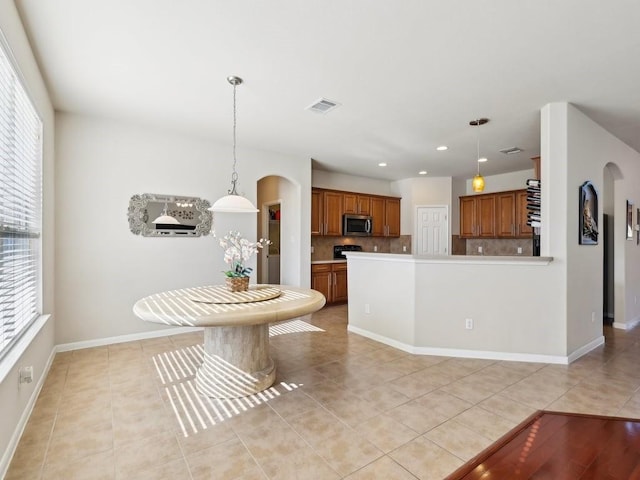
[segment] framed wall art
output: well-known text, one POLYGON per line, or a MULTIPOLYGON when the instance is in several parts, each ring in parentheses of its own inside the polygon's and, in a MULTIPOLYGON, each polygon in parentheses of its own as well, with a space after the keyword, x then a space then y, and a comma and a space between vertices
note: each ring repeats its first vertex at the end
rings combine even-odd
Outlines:
POLYGON ((627 200, 626 205, 626 240, 632 240, 633 236, 633 203, 627 200))
POLYGON ((598 213, 598 198, 596 189, 590 181, 583 183, 579 190, 579 245, 598 245, 598 229, 597 225, 598 213))

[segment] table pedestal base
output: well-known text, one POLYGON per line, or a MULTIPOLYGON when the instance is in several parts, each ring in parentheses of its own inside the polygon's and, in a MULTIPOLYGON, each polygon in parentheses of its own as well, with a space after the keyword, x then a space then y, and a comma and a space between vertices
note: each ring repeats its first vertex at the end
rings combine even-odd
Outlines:
POLYGON ((269 354, 269 328, 267 323, 262 325, 206 327, 204 331, 204 360, 196 375, 196 385, 199 392, 205 396, 217 398, 234 398, 246 396, 265 390, 274 383, 276 372, 275 365, 269 354))

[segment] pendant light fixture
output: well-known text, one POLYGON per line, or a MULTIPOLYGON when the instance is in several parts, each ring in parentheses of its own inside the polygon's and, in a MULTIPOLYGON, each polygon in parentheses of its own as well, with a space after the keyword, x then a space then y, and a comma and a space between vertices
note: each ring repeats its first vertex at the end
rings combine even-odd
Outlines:
POLYGON ((167 208, 168 210, 167 202, 165 201, 163 210, 160 215, 156 219, 151 222, 154 224, 168 224, 179 225, 180 223, 175 217, 168 215, 167 208))
POLYGON ((231 178, 232 189, 228 190, 228 195, 223 196, 215 202, 209 210, 213 212, 242 213, 255 213, 259 211, 247 198, 242 196, 237 193, 236 188, 238 177, 236 169, 237 160, 236 157, 236 88, 244 81, 236 76, 230 76, 226 79, 233 87, 233 170, 231 178))
POLYGON ((470 121, 469 124, 472 126, 478 126, 477 137, 477 173, 474 177, 472 181, 472 187, 473 191, 478 193, 483 191, 485 187, 485 182, 484 178, 480 173, 480 165, 481 161, 480 152, 480 138, 479 127, 489 122, 488 118, 482 118, 470 121))

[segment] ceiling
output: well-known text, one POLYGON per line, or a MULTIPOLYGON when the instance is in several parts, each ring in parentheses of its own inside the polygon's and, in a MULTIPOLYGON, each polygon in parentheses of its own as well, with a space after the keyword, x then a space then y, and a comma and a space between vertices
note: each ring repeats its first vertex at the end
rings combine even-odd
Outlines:
POLYGON ((547 0, 525 1, 503 0, 269 0, 134 0, 15 0, 57 110, 137 122, 207 137, 232 145, 232 89, 225 77, 236 74, 245 80, 237 89, 239 169, 244 147, 268 150, 291 156, 314 159, 314 168, 391 180, 416 177, 419 170, 427 170, 429 176, 471 176, 475 173, 477 137, 479 133, 481 154, 490 160, 480 166, 484 175, 532 168, 530 158, 540 153, 540 108, 550 102, 569 101, 618 137, 640 152, 640 3, 636 0, 547 0), (341 105, 325 115, 304 109, 322 96, 341 105), (470 119, 488 117, 491 122, 479 128, 469 126, 470 119), (524 151, 507 156, 498 150, 516 146, 524 151), (447 152, 435 151, 438 145, 448 145, 447 152))

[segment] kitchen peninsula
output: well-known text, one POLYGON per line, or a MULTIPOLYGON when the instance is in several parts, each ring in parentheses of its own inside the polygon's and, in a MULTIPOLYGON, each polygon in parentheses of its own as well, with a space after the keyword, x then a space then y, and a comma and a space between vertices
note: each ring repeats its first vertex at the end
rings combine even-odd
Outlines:
POLYGON ((416 256, 410 255, 348 252, 349 331, 365 336, 412 353, 465 357, 567 364, 604 342, 604 336, 568 354, 567 349, 566 300, 559 295, 561 276, 557 275, 558 264, 550 257, 501 256, 497 257, 475 256, 416 256))

